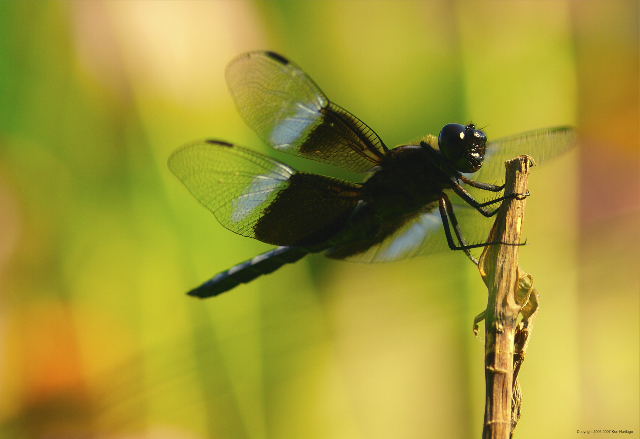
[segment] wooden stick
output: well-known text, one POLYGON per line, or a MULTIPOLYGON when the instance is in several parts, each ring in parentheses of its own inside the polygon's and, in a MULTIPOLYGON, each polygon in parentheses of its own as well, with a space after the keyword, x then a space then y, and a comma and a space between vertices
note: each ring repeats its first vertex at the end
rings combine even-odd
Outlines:
MULTIPOLYGON (((518 315, 527 303, 533 289, 530 276, 521 274, 518 265, 519 245, 492 245, 486 247, 480 258, 478 267, 489 292, 488 304, 485 313, 485 368, 486 396, 483 439, 507 439, 511 436, 513 421, 512 416, 512 402, 514 386, 514 356, 518 315)), ((526 196, 521 196, 504 202, 497 216, 488 241, 518 244, 520 241, 526 201, 526 196)), ((534 163, 529 156, 520 156, 506 163, 505 193, 526 194, 529 169, 534 163)), ((528 341, 528 332, 523 341, 518 341, 518 350, 522 355, 528 341)), ((516 397, 513 412, 519 416, 519 398, 516 397)))
POLYGON ((516 326, 514 344, 514 361, 512 406, 511 421, 511 433, 510 438, 513 438, 515 428, 520 418, 522 398, 522 391, 518 379, 518 375, 524 361, 535 318, 539 308, 539 294, 533 286, 533 281, 532 276, 526 273, 519 267, 518 268, 521 275, 519 282, 517 301, 523 304, 521 309, 522 321, 516 326))

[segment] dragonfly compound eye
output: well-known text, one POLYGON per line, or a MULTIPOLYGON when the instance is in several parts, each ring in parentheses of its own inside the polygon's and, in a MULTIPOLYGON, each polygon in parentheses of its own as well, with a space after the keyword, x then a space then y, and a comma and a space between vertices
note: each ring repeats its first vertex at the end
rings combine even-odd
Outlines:
POLYGON ((470 173, 475 172, 481 168, 484 157, 486 141, 486 136, 481 130, 476 130, 473 124, 466 125, 456 124, 447 124, 442 129, 438 138, 438 144, 441 151, 454 165, 457 170, 464 173, 470 173))

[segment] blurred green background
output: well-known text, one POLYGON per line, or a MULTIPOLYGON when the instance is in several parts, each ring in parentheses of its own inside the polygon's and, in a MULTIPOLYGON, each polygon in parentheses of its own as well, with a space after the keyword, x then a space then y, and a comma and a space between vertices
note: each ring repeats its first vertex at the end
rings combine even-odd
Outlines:
POLYGON ((271 152, 241 120, 225 87, 224 67, 242 51, 274 49, 299 64, 335 102, 363 119, 392 147, 438 131, 447 122, 471 122, 484 126, 490 139, 542 127, 571 124, 580 130, 580 147, 550 165, 533 170, 524 232, 529 244, 520 250, 522 268, 531 273, 541 296, 541 307, 522 373, 523 415, 517 430, 517 438, 566 438, 583 429, 639 430, 639 172, 638 1, 534 1, 100 2, 2 2, 0 11, 0 438, 157 438, 344 439, 480 438, 484 406, 483 343, 471 334, 472 318, 486 306, 486 292, 476 270, 461 253, 453 252, 383 265, 359 265, 313 256, 217 298, 200 302, 183 293, 215 274, 270 247, 224 230, 167 169, 166 158, 178 146, 202 137, 219 138, 253 148, 310 171, 318 167, 271 152))

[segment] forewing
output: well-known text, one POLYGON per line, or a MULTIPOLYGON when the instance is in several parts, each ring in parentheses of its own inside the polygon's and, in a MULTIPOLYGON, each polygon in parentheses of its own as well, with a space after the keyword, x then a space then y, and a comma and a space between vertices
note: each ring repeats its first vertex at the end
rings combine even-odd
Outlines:
MULTIPOLYGON (((355 245, 328 251, 327 256, 332 258, 364 263, 389 262, 446 251, 449 251, 437 203, 433 203, 425 208, 422 212, 407 221, 401 223, 392 228, 392 232, 383 237, 372 240, 369 246, 355 245)), ((454 212, 461 227, 463 235, 467 244, 476 244, 485 242, 494 219, 484 217, 472 208, 466 205, 454 205, 454 212)), ((459 244, 452 229, 455 243, 459 244)))
POLYGON ((576 132, 572 127, 558 127, 556 128, 538 130, 506 137, 487 143, 486 151, 483 166, 478 172, 471 174, 463 174, 468 178, 478 181, 492 183, 504 181, 505 169, 504 162, 523 154, 532 156, 538 166, 554 158, 570 149, 575 143, 576 132))
POLYGON ((386 149, 382 141, 367 125, 345 110, 330 102, 320 89, 299 67, 279 55, 269 52, 251 52, 242 55, 231 62, 227 68, 226 75, 228 85, 238 110, 245 121, 263 141, 278 150, 306 158, 339 166, 354 172, 365 172, 380 162, 386 149))
POLYGON ((360 185, 312 174, 300 173, 277 161, 246 149, 223 142, 207 140, 188 144, 173 153, 168 162, 170 169, 185 185, 197 200, 213 212, 217 220, 225 227, 238 234, 276 245, 291 245, 305 243, 305 239, 322 239, 324 234, 329 234, 344 221, 357 202, 360 191, 360 185))

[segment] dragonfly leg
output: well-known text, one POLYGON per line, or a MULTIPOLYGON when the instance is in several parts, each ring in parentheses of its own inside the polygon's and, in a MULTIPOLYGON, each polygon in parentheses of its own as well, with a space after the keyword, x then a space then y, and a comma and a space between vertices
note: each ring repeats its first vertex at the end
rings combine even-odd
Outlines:
POLYGON ((499 207, 494 210, 485 209, 486 206, 492 205, 503 201, 509 199, 524 197, 530 196, 528 190, 526 194, 520 194, 512 193, 514 194, 505 195, 490 201, 484 203, 480 203, 474 199, 470 193, 466 191, 463 187, 457 184, 453 184, 452 188, 456 194, 457 194, 470 205, 473 207, 485 217, 491 217, 495 215, 498 211, 499 207))
POLYGON ((480 189, 494 192, 498 192, 504 189, 505 184, 499 186, 487 183, 475 181, 467 178, 461 175, 460 179, 466 184, 473 187, 480 189))
POLYGON ((439 209, 448 245, 451 250, 463 250, 469 259, 476 265, 478 265, 478 261, 469 251, 469 246, 467 245, 456 218, 450 201, 446 194, 442 193, 439 199, 439 209), (449 227, 450 223, 452 225, 457 238, 461 245, 457 247, 454 241, 449 227))
POLYGON ((461 230, 454 213, 452 205, 446 194, 441 193, 439 200, 439 209, 448 245, 451 250, 463 250, 467 256, 473 263, 477 265, 478 261, 469 251, 469 249, 485 247, 489 245, 497 245, 501 244, 506 245, 514 245, 518 246, 522 245, 526 245, 526 243, 516 243, 516 244, 501 242, 489 242, 477 244, 467 244, 461 230), (452 226, 460 244, 459 246, 455 244, 449 226, 450 222, 452 226))

